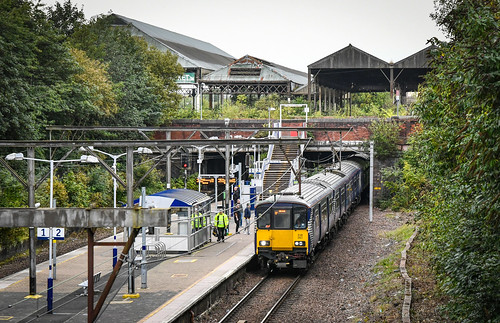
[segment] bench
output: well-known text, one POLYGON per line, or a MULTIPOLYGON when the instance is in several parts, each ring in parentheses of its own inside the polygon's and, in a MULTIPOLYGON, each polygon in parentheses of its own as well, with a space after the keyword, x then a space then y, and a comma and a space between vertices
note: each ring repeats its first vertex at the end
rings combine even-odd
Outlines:
MULTIPOLYGON (((81 283, 77 285, 83 288, 83 294, 81 294, 85 296, 87 295, 88 285, 88 280, 86 280, 81 283)), ((100 281, 101 273, 102 272, 99 272, 93 275, 93 277, 94 287, 96 283, 100 281)))

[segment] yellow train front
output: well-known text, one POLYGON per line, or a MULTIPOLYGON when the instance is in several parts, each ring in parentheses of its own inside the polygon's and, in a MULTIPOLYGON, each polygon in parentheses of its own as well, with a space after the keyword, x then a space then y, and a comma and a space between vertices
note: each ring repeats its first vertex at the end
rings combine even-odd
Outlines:
POLYGON ((256 208, 256 217, 258 218, 256 228, 256 252, 261 263, 261 267, 276 268, 299 268, 303 269, 307 268, 308 262, 308 258, 311 254, 307 221, 308 217, 307 213, 308 209, 307 205, 298 204, 293 201, 294 197, 288 197, 288 202, 283 199, 278 203, 260 203, 256 208))
POLYGON ((255 211, 256 220, 255 248, 261 267, 270 269, 279 268, 307 269, 314 258, 314 253, 330 240, 338 229, 361 199, 361 194, 366 185, 365 163, 353 160, 342 161, 342 171, 322 172, 302 181, 300 185, 296 184, 275 195, 269 197, 257 203, 255 211))

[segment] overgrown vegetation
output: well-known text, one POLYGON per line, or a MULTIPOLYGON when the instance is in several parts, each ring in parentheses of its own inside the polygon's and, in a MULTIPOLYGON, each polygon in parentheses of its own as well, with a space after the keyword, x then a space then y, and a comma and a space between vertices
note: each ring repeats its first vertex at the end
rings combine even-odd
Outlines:
POLYGON ((405 246, 406 241, 412 234, 415 228, 411 225, 404 225, 393 231, 386 233, 385 237, 389 239, 397 246, 392 254, 378 262, 373 270, 377 278, 375 285, 376 291, 375 295, 371 295, 370 302, 374 312, 370 314, 370 318, 374 319, 378 322, 390 322, 400 320, 400 313, 397 309, 397 305, 402 304, 404 296, 404 287, 401 283, 401 275, 399 271, 399 264, 401 253, 405 246))
POLYGON ((371 133, 370 140, 374 140, 374 150, 378 159, 383 160, 389 157, 394 156, 398 149, 400 127, 399 123, 394 121, 389 121, 381 120, 379 121, 373 121, 370 126, 369 129, 371 133))
POLYGON ((433 71, 427 74, 425 83, 421 88, 420 100, 415 107, 415 113, 420 116, 422 127, 415 137, 399 168, 391 171, 392 184, 385 183, 392 189, 394 206, 398 208, 413 208, 419 211, 418 219, 422 228, 422 243, 432 256, 432 263, 440 288, 449 298, 447 313, 450 319, 461 322, 496 322, 500 321, 500 241, 499 227, 500 223, 500 150, 497 145, 500 140, 500 111, 499 107, 500 79, 499 15, 500 7, 497 1, 438 0, 433 18, 449 37, 449 42, 441 42, 434 38, 431 42, 439 47, 433 51, 433 71))

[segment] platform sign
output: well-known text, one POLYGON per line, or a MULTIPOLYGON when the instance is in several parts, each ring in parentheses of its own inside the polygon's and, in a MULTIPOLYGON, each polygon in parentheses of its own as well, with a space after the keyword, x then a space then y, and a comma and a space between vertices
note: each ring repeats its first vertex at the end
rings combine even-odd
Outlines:
POLYGON ((201 184, 206 185, 215 183, 215 179, 213 178, 204 178, 198 179, 197 177, 196 182, 197 183, 201 182, 201 184))
MULTIPOLYGON (((219 177, 217 180, 218 183, 220 184, 224 184, 226 183, 225 178, 219 177)), ((229 182, 232 184, 236 183, 236 178, 231 178, 230 177, 229 182)))
POLYGON ((178 76, 176 83, 195 83, 195 73, 193 72, 185 72, 182 76, 178 76))
MULTIPOLYGON (((40 240, 49 240, 50 234, 50 228, 37 228, 37 238, 40 240)), ((55 227, 51 229, 53 230, 53 239, 56 240, 64 240, 65 233, 65 229, 63 228, 55 227)))

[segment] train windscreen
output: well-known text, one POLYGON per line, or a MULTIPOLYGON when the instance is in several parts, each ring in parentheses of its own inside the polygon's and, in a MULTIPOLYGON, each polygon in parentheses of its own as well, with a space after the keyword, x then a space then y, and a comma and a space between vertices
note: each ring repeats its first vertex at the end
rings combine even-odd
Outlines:
POLYGON ((273 208, 273 228, 278 229, 290 229, 291 225, 290 220, 291 222, 291 209, 277 208, 273 208))
POLYGON ((294 229, 305 229, 307 226, 307 208, 305 207, 300 206, 298 207, 294 207, 293 210, 294 229))
POLYGON ((307 207, 303 206, 291 205, 276 206, 272 207, 269 205, 261 205, 256 208, 257 226, 260 229, 307 229, 307 207))
POLYGON ((269 205, 263 205, 256 208, 256 213, 257 223, 257 227, 260 229, 269 229, 271 224, 271 219, 270 215, 271 210, 269 205))

